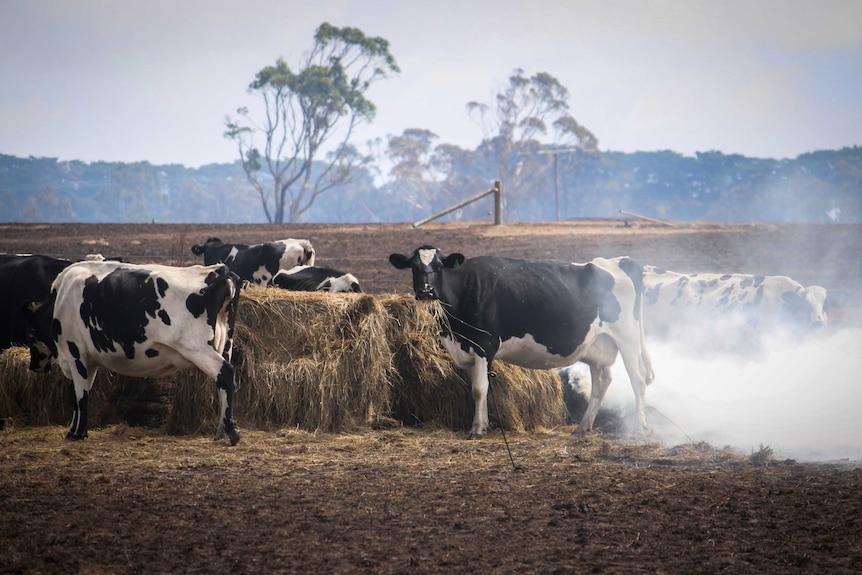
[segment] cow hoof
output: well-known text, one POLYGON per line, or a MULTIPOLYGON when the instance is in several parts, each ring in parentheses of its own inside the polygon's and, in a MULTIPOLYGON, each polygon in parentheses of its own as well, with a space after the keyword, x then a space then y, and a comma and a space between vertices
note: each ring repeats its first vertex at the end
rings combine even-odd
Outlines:
POLYGON ((241 437, 238 427, 234 424, 229 427, 224 425, 220 425, 212 441, 217 441, 227 436, 232 446, 236 445, 239 441, 241 437))
POLYGON ((470 440, 475 439, 479 439, 484 438, 487 434, 486 432, 482 432, 474 431, 471 430, 468 435, 467 438, 470 440))

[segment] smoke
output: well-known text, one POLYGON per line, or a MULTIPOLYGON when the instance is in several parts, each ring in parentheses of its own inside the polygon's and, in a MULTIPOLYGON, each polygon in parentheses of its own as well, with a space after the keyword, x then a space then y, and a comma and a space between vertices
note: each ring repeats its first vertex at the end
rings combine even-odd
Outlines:
MULTIPOLYGON (((801 461, 862 460, 862 329, 846 328, 838 331, 816 333, 803 340, 779 335, 763 340, 755 357, 726 354, 710 357, 683 352, 670 342, 647 342, 657 378, 647 390, 647 419, 652 439, 668 445, 704 441, 718 448, 729 447, 744 453, 756 452, 762 447, 770 447, 778 458, 791 458, 801 461)), ((633 413, 633 397, 622 362, 618 359, 612 370, 614 379, 602 407, 633 413)))

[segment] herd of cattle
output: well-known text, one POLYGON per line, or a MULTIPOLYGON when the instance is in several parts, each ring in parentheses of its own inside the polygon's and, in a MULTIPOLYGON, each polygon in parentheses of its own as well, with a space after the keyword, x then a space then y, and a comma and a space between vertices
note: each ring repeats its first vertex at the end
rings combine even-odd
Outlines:
MULTIPOLYGON (((620 354, 634 392, 638 425, 645 429, 645 392, 655 377, 645 341, 692 327, 702 331, 732 318, 732 327, 741 338, 782 325, 806 329, 826 325, 826 290, 819 286, 804 287, 788 277, 733 274, 683 274, 641 265, 630 257, 598 258, 582 264, 548 260, 529 260, 490 256, 466 257, 460 253, 446 254, 427 244, 408 255, 391 254, 388 261, 397 269, 410 269, 416 300, 439 300, 442 310, 440 341, 458 367, 469 375, 475 407, 470 437, 485 436, 489 425, 487 402, 493 359, 535 369, 562 368, 581 361, 589 367, 592 381, 587 408, 577 432, 589 432, 611 380, 611 367, 620 354)), ((187 267, 130 264, 120 258, 106 259, 97 256, 78 263, 42 255, 0 254, 0 350, 16 345, 29 345, 32 370, 46 370, 54 362, 74 384, 76 402, 67 438, 86 438, 88 396, 98 367, 135 377, 161 377, 181 369, 196 368, 216 381, 220 405, 220 423, 216 438, 227 436, 232 446, 241 439, 231 411, 235 385, 231 349, 239 295, 244 283, 302 291, 361 292, 357 278, 351 274, 315 265, 315 252, 309 240, 288 239, 251 245, 224 243, 215 237, 190 248, 205 264, 187 267)))

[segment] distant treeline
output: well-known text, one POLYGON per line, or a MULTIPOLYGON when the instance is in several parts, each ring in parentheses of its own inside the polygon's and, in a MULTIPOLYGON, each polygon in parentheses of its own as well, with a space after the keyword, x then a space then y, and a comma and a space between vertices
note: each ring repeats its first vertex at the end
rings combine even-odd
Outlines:
MULTIPOLYGON (((529 193, 506 198, 506 221, 545 221, 560 218, 618 217, 620 208, 660 219, 688 221, 862 222, 862 148, 857 146, 831 151, 819 151, 784 160, 750 158, 707 151, 691 157, 669 151, 628 153, 604 152, 597 155, 568 154, 560 158, 555 171, 549 167, 531 183, 529 193)), ((258 194, 247 182, 240 163, 207 165, 196 169, 170 164, 60 161, 53 158, 21 158, 0 154, 0 222, 254 223, 266 221, 258 194)), ((476 189, 476 174, 448 174, 436 181, 426 182, 421 193, 396 179, 381 184, 364 171, 351 184, 323 193, 303 218, 310 223, 414 222, 492 186, 492 177, 483 189, 476 189), (473 182, 459 189, 455 182, 473 182)), ((487 219, 493 201, 489 197, 443 219, 487 219)))

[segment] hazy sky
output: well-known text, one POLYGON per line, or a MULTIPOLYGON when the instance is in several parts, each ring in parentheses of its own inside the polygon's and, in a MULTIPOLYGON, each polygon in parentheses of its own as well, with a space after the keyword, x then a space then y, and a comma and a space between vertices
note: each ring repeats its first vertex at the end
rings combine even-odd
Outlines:
POLYGON ((385 37, 403 73, 376 85, 368 94, 378 108, 377 120, 362 130, 360 142, 417 127, 434 131, 442 141, 474 149, 483 133, 466 115, 465 103, 472 100, 489 103, 515 68, 552 74, 570 91, 571 114, 598 137, 601 150, 634 151, 672 150, 688 155, 709 149, 758 157, 788 158, 810 151, 862 144, 862 1, 852 0, 433 0, 318 0, 314 2, 286 0, 127 0, 0 0, 0 154, 55 157, 64 160, 180 163, 189 166, 236 160, 235 146, 222 137, 225 116, 255 101, 245 90, 257 71, 283 57, 295 68, 321 22, 360 28, 366 35, 385 37))

